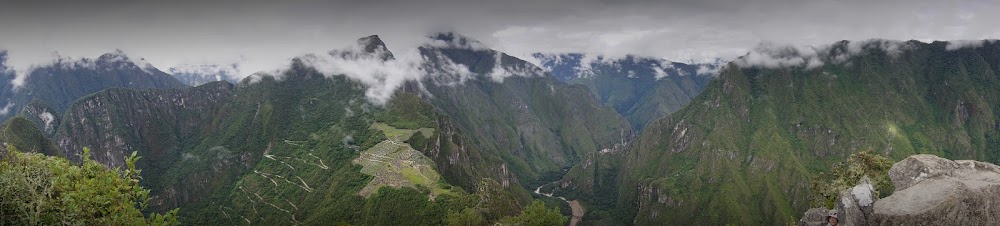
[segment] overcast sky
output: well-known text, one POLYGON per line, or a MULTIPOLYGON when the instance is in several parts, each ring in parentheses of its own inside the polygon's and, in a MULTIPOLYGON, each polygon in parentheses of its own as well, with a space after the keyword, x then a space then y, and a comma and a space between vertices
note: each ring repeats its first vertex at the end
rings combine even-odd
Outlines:
POLYGON ((798 0, 753 0, 745 1, 699 0, 662 1, 562 0, 425 1, 405 0, 327 1, 200 1, 178 0, 140 1, 114 0, 65 2, 48 0, 0 0, 0 48, 9 50, 11 64, 20 69, 53 59, 53 51, 66 58, 94 57, 119 48, 134 58, 142 57, 162 70, 181 64, 240 64, 243 75, 279 67, 292 57, 307 53, 324 52, 351 44, 359 37, 378 33, 393 52, 410 51, 423 42, 429 32, 454 31, 479 40, 496 49, 522 57, 534 52, 578 52, 612 55, 633 54, 658 57, 684 62, 740 56, 763 41, 794 45, 823 45, 839 40, 861 40, 876 38, 921 41, 1000 38, 1000 5, 995 1, 901 0, 897 1, 841 0, 802 1, 798 0))

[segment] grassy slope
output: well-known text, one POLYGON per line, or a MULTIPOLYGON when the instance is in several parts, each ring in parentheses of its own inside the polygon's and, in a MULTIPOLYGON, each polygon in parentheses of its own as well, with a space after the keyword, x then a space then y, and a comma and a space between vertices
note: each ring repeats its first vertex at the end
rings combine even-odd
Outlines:
POLYGON ((52 156, 59 156, 62 154, 54 143, 45 137, 44 133, 37 128, 35 124, 23 117, 18 116, 9 119, 0 126, 0 141, 6 146, 12 145, 23 151, 40 153, 52 156))

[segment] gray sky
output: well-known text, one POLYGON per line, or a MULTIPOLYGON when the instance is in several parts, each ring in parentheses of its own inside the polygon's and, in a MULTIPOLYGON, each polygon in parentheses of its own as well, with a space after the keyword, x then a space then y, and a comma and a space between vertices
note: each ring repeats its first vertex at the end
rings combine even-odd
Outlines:
POLYGON ((533 52, 579 52, 612 55, 633 54, 660 57, 676 61, 702 61, 716 57, 731 58, 742 55, 762 41, 795 45, 823 45, 839 40, 891 39, 946 40, 1000 38, 1000 4, 995 1, 899 0, 876 1, 854 0, 751 0, 747 1, 691 0, 670 1, 552 0, 459 1, 445 0, 421 1, 405 0, 331 1, 201 1, 179 0, 139 1, 113 0, 65 2, 49 0, 0 0, 0 49, 10 50, 10 64, 21 71, 30 65, 53 61, 53 51, 70 58, 94 57, 117 48, 123 50, 133 58, 143 58, 162 70, 178 64, 239 64, 243 75, 279 67, 292 57, 307 53, 323 52, 352 44, 355 39, 372 34, 379 34, 393 52, 406 52, 423 43, 427 34, 442 31, 454 31, 480 40, 492 47, 523 58, 533 52))

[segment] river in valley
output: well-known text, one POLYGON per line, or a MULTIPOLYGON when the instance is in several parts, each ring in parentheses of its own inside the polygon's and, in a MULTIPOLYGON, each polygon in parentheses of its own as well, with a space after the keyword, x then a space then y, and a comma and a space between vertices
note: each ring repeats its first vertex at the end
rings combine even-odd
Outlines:
MULTIPOLYGON (((572 217, 569 225, 574 226, 581 220, 585 213, 585 210, 580 203, 576 200, 568 200, 563 197, 555 196, 555 197, 567 202, 571 208, 572 212, 572 217)), ((534 193, 545 196, 549 197, 553 197, 553 193, 543 193, 539 190, 546 184, 543 184, 534 190, 534 193)))

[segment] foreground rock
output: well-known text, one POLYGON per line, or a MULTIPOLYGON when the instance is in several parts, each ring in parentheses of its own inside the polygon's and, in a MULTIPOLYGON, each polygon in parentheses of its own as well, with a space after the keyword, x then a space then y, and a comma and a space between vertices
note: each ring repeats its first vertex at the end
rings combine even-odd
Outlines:
POLYGON ((871 225, 870 219, 873 214, 873 205, 878 199, 877 194, 868 177, 863 177, 856 186, 841 192, 836 203, 836 209, 839 216, 839 225, 849 226, 860 225, 871 225))
POLYGON ((799 221, 798 226, 814 226, 823 225, 826 223, 825 218, 829 211, 825 208, 810 208, 799 221))
MULTIPOLYGON (((1000 225, 1000 167, 990 163, 968 160, 954 161, 931 155, 913 155, 893 165, 889 171, 889 175, 895 187, 895 192, 886 198, 878 199, 875 191, 867 178, 862 179, 855 187, 842 191, 835 203, 841 225, 1000 225)), ((827 210, 823 208, 814 208, 805 213, 798 225, 821 225, 827 210)))
POLYGON ((891 195, 875 203, 872 223, 880 225, 995 225, 1000 223, 1000 176, 1000 167, 989 163, 967 160, 952 161, 931 155, 915 155, 893 165, 889 173, 897 190, 891 195))

